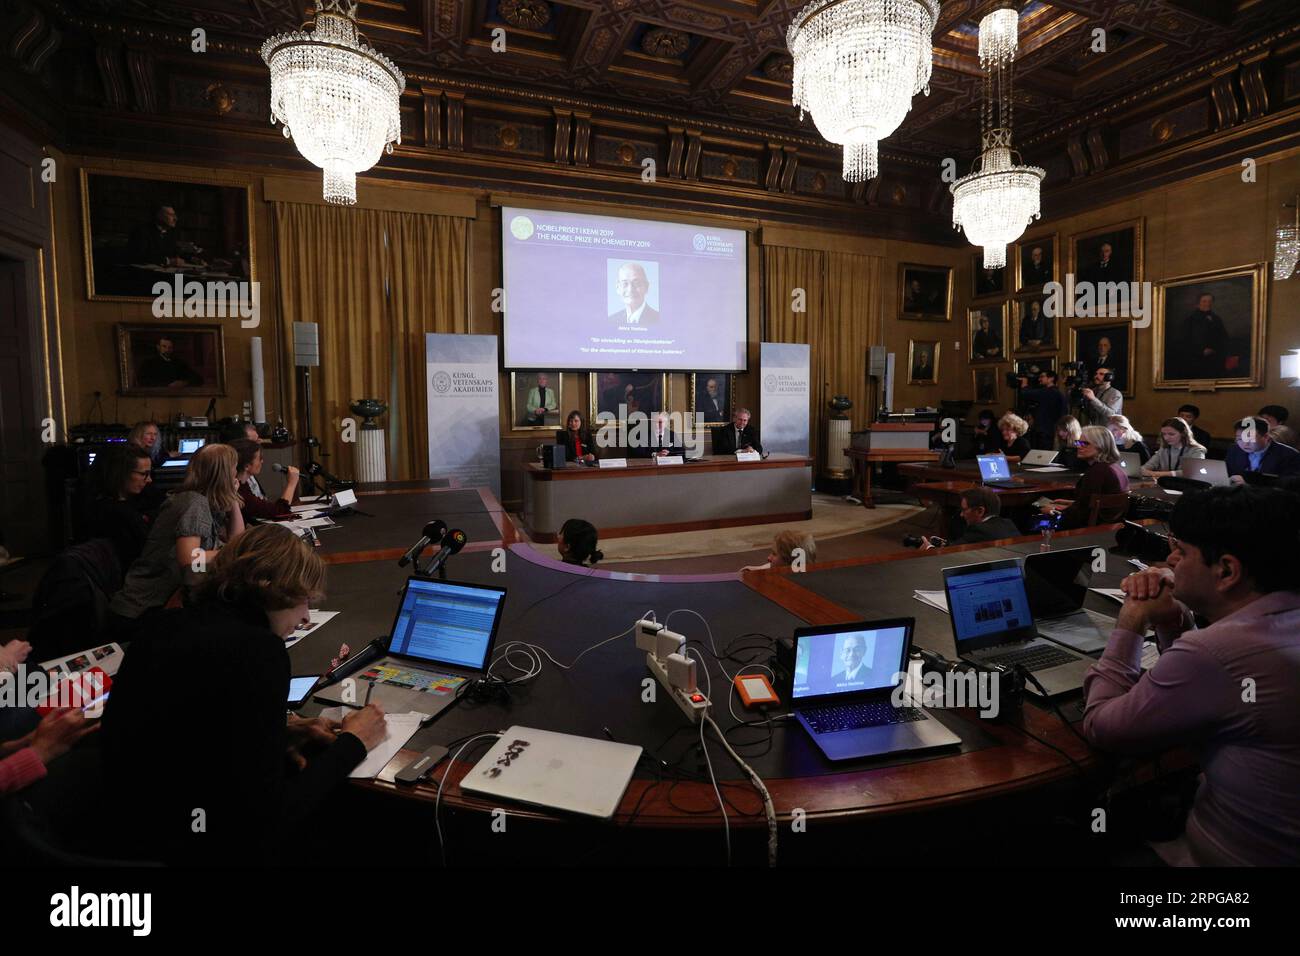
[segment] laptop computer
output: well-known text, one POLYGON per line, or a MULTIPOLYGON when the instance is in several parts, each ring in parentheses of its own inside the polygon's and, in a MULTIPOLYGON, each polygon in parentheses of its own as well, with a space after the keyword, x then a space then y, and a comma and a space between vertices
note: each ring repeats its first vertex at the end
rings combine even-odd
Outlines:
MULTIPOLYGON (((1043 686, 1048 696, 1055 696, 1080 689, 1085 675, 1092 663, 1091 659, 1041 637, 1036 629, 1026 590, 1023 569, 1018 559, 1003 560, 943 569, 944 583, 957 654, 968 662, 1008 666, 1023 665, 1043 686)), ((1026 682, 1026 689, 1036 694, 1040 693, 1033 684, 1026 682)))
POLYGON ((1207 459, 1184 459, 1181 464, 1181 471, 1183 477, 1205 482, 1215 486, 1222 486, 1230 484, 1226 462, 1207 459))
POLYGON ((795 629, 794 636, 794 671, 791 697, 793 713, 828 759, 836 761, 955 745, 961 740, 919 707, 895 707, 890 698, 907 673, 914 618, 888 620, 795 629))
POLYGON ((1057 460, 1058 452, 1050 450, 1035 449, 1028 452, 1022 459, 1022 466, 1048 466, 1053 464, 1057 460))
POLYGON ((621 801, 642 753, 642 747, 513 725, 503 733, 497 742, 462 779, 460 787, 465 792, 560 810, 603 819, 612 817, 621 801))
POLYGON ((1121 454, 1121 459, 1120 463, 1123 466, 1126 476, 1130 478, 1142 478, 1141 469, 1143 461, 1139 453, 1124 450, 1121 454))
POLYGON ((1090 612, 1083 607, 1092 578, 1094 556, 1092 547, 1029 554, 1024 561, 1024 574, 1030 610, 1040 635, 1085 654, 1103 650, 1108 639, 1090 612))
POLYGON ((983 485, 991 487, 1024 487, 1024 481, 1012 479, 1010 465, 1005 456, 1000 454, 994 455, 980 455, 976 458, 983 485))
POLYGON ((202 438, 183 438, 179 440, 179 452, 183 455, 191 455, 195 453, 206 444, 206 439, 202 438))
POLYGON ((378 703, 388 712, 421 712, 432 718, 456 701, 465 684, 481 677, 489 666, 507 591, 501 588, 429 579, 413 576, 406 581, 387 642, 386 655, 350 676, 355 683, 349 688, 346 680, 325 688, 314 697, 319 700, 360 705, 367 685, 371 684, 371 701, 378 703))

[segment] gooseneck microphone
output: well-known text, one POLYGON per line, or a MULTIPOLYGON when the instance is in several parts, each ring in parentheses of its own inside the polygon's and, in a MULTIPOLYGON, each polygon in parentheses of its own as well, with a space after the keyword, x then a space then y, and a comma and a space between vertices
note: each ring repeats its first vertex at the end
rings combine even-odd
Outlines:
POLYGON ((422 573, 430 577, 440 570, 448 559, 463 549, 468 542, 468 537, 465 532, 459 529, 454 529, 446 532, 441 549, 422 573))
POLYGON ((399 561, 399 567, 404 567, 416 560, 418 569, 418 560, 423 551, 432 544, 442 542, 447 534, 447 526, 442 520, 435 520, 426 524, 422 530, 422 536, 402 557, 399 561))

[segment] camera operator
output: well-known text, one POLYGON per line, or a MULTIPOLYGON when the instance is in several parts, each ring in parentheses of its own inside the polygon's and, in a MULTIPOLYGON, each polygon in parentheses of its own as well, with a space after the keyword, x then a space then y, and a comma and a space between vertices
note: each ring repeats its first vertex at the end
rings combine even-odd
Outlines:
POLYGON ((1092 373, 1092 387, 1084 387, 1079 390, 1077 401, 1080 412, 1079 419, 1085 425, 1095 425, 1107 428, 1111 416, 1121 415, 1123 411, 1123 396, 1121 391, 1113 386, 1113 371, 1104 367, 1099 367, 1092 373))
POLYGON ((1016 376, 1020 400, 1027 405, 1033 405, 1034 413, 1031 441, 1032 447, 1038 449, 1051 449, 1053 444, 1053 431, 1057 422, 1069 412, 1068 402, 1058 386, 1057 372, 1046 370, 1039 373, 1036 387, 1030 387, 1028 376, 1016 376))
POLYGON ((964 532, 958 538, 948 541, 937 536, 904 538, 904 545, 927 550, 947 546, 991 541, 1019 536, 1021 532, 1011 520, 1000 515, 1001 503, 996 493, 984 487, 974 486, 963 491, 960 498, 961 504, 960 514, 966 525, 964 532))

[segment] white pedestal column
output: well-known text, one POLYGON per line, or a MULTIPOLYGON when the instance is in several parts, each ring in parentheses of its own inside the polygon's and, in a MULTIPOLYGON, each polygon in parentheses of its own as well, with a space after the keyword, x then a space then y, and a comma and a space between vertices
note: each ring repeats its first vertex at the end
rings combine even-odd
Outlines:
POLYGON ((359 439, 357 445, 357 481, 362 482, 383 482, 387 480, 385 440, 383 431, 378 428, 369 429, 363 428, 359 430, 359 439))

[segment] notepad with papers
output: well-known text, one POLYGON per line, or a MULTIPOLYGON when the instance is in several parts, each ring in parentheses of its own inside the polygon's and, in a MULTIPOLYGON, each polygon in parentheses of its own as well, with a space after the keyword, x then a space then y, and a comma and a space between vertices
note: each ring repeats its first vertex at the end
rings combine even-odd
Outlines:
POLYGON ((914 590, 913 598, 927 605, 948 614, 949 612, 946 593, 941 590, 936 591, 920 590, 914 590))

